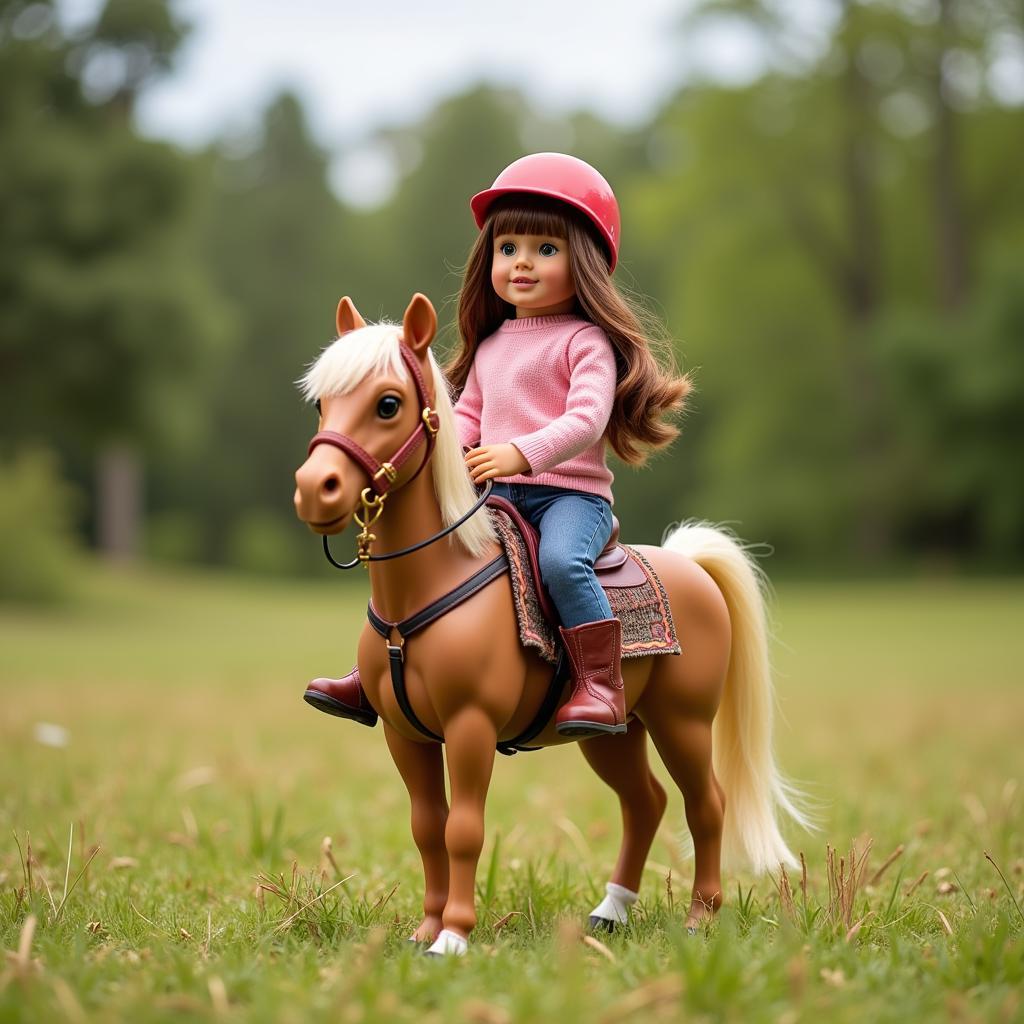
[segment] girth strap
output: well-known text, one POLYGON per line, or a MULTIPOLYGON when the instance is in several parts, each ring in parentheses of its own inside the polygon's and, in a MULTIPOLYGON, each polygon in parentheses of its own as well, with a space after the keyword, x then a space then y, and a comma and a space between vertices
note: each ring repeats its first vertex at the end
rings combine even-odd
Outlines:
POLYGON ((563 647, 559 653, 559 657, 548 685, 548 690, 534 718, 522 732, 511 740, 497 744, 497 752, 509 756, 522 752, 534 751, 542 748, 526 745, 539 735, 555 713, 564 685, 570 674, 568 659, 563 647))
MULTIPOLYGON (((425 725, 416 714, 409 700, 404 675, 404 641, 474 595, 507 571, 509 567, 507 556, 503 553, 457 587, 422 610, 398 622, 390 622, 382 618, 369 602, 367 609, 368 622, 386 640, 391 680, 396 700, 407 720, 418 732, 436 742, 444 742, 443 738, 425 725), (397 630, 402 642, 394 646, 390 640, 392 628, 397 630)), ((510 740, 497 745, 498 752, 507 755, 536 748, 523 746, 539 735, 553 714, 569 674, 567 660, 563 651, 560 655, 543 702, 534 718, 522 733, 510 740)))

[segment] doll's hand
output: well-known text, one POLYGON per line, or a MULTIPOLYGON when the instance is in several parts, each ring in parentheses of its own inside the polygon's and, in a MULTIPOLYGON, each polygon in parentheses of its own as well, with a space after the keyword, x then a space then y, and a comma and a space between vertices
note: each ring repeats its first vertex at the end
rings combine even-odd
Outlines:
POLYGON ((530 467, 528 462, 516 446, 510 443, 480 446, 470 450, 465 456, 465 462, 475 484, 481 484, 490 479, 518 474, 528 471, 530 467))

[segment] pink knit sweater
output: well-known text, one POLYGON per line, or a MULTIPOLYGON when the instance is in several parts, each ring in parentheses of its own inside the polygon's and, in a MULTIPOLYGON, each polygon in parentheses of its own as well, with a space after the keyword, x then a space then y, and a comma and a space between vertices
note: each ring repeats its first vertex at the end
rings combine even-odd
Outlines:
POLYGON ((616 366, 612 346, 602 329, 572 314, 506 320, 498 330, 479 344, 464 390, 455 407, 458 436, 464 446, 513 442, 531 466, 527 473, 503 478, 509 482, 548 485, 594 493, 612 502, 612 474, 606 464, 604 435, 612 409, 616 384, 616 366))

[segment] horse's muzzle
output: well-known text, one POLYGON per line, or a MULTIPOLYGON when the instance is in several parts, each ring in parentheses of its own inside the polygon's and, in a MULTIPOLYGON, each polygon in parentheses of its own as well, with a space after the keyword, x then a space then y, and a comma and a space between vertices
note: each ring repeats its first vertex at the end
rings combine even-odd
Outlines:
POLYGON ((350 522, 353 510, 346 501, 341 474, 329 449, 317 448, 295 473, 296 485, 294 501, 297 516, 315 532, 322 534, 334 534, 342 531, 350 522))

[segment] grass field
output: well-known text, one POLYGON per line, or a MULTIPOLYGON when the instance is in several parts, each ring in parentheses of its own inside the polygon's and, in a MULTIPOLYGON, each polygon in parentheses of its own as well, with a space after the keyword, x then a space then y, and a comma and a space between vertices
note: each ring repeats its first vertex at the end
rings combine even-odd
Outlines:
POLYGON ((466 960, 432 961, 406 947, 421 899, 419 861, 408 832, 406 796, 380 734, 316 713, 299 700, 306 678, 348 669, 365 599, 361 584, 274 584, 203 574, 116 574, 96 569, 86 577, 82 602, 62 611, 0 609, 0 945, 0 1021, 398 1021, 435 1022, 714 1020, 769 1021, 1024 1020, 1024 582, 926 582, 782 586, 776 599, 780 763, 819 804, 820 833, 791 835, 807 862, 806 893, 799 872, 788 879, 730 877, 726 908, 706 932, 689 938, 681 928, 691 876, 681 850, 682 803, 674 793, 629 930, 595 943, 579 927, 603 890, 618 844, 618 808, 572 747, 498 760, 479 879, 481 922, 466 960), (843 856, 845 907, 829 897, 827 845, 843 856), (848 852, 873 842, 860 886, 850 894, 848 852))

